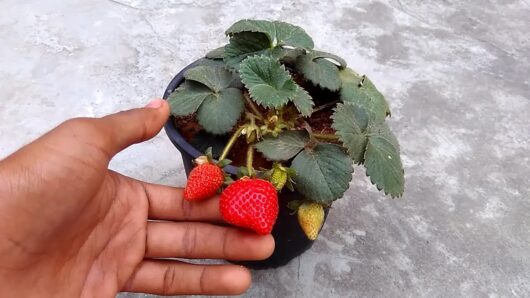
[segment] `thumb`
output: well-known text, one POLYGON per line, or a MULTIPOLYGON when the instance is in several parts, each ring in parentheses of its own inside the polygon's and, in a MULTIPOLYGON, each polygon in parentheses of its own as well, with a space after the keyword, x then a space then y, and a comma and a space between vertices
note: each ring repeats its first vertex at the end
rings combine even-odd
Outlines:
POLYGON ((112 156, 133 144, 139 143, 153 138, 163 127, 169 116, 169 106, 165 100, 159 99, 155 99, 143 108, 138 108, 120 112, 97 119, 97 125, 108 135, 105 146, 109 151, 112 156))

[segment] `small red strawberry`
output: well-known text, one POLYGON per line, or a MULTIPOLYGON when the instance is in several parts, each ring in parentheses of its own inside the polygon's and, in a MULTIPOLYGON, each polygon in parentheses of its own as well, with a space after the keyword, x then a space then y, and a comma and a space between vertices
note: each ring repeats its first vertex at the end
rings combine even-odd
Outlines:
POLYGON ((240 227, 251 229, 260 234, 270 234, 277 218, 278 214, 278 196, 275 188, 270 182, 260 179, 244 177, 229 185, 223 192, 220 199, 220 211, 223 219, 227 222, 240 227))
POLYGON ((225 180, 222 169, 217 165, 210 163, 203 163, 196 166, 190 173, 184 192, 184 199, 191 201, 195 201, 204 199, 214 196, 225 180))

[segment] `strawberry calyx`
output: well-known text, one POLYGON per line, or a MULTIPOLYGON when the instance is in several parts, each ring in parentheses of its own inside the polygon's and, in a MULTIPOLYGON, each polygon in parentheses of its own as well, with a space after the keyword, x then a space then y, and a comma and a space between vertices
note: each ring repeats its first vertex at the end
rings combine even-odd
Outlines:
POLYGON ((206 156, 200 156, 195 159, 194 158, 194 163, 197 165, 208 164, 206 163, 211 163, 210 159, 206 156))
POLYGON ((241 132, 241 135, 245 136, 247 144, 252 144, 259 140, 262 136, 260 127, 255 123, 255 116, 252 114, 247 114, 247 117, 250 119, 250 123, 246 124, 242 126, 243 128, 241 132))
MULTIPOLYGON (((227 166, 231 164, 232 162, 231 160, 226 158, 216 161, 213 157, 213 152, 211 147, 210 147, 205 150, 205 151, 204 155, 202 155, 194 159, 193 161, 195 165, 209 164, 213 164, 218 166, 219 168, 223 169, 227 166)), ((232 182, 233 182, 233 179, 231 179, 230 175, 223 171, 223 175, 225 179, 225 184, 227 185, 232 182)))
POLYGON ((212 147, 208 147, 205 151, 204 154, 194 159, 194 164, 199 165, 207 163, 215 164, 221 168, 223 168, 232 163, 230 162, 233 162, 229 159, 224 158, 217 161, 213 158, 213 152, 212 147))

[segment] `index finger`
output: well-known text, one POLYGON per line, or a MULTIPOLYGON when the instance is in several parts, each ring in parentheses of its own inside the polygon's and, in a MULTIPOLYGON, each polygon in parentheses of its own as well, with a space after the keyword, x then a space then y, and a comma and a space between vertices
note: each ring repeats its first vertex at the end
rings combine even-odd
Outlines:
POLYGON ((149 204, 148 218, 154 220, 189 221, 204 221, 221 222, 222 220, 219 209, 219 196, 200 201, 189 202, 183 198, 183 189, 179 188, 142 182, 149 204))

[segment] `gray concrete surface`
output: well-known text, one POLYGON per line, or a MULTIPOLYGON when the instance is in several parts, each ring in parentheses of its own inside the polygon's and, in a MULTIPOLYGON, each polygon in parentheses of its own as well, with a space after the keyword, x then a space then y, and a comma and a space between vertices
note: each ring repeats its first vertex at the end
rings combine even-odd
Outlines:
MULTIPOLYGON (((210 49, 224 44, 223 30, 242 17, 278 19, 301 25, 311 34, 319 48, 341 55, 358 71, 369 75, 387 97, 393 110, 392 126, 401 141, 407 184, 404 199, 394 200, 381 196, 367 181, 362 169, 358 169, 347 195, 335 204, 328 221, 313 249, 282 269, 254 272, 254 284, 246 297, 530 297, 530 140, 530 3, 526 0, 421 1, 417 0, 360 1, 256 1, 234 0, 202 1, 79 0, 31 1, 0 0, 0 158, 8 154, 67 118, 77 116, 97 116, 145 104, 148 98, 161 95, 167 83, 178 70, 210 49)), ((113 161, 112 168, 140 179, 172 185, 183 185, 185 178, 179 155, 162 132, 155 139, 127 150, 113 161)), ((142 297, 127 293, 121 297, 142 297)))

